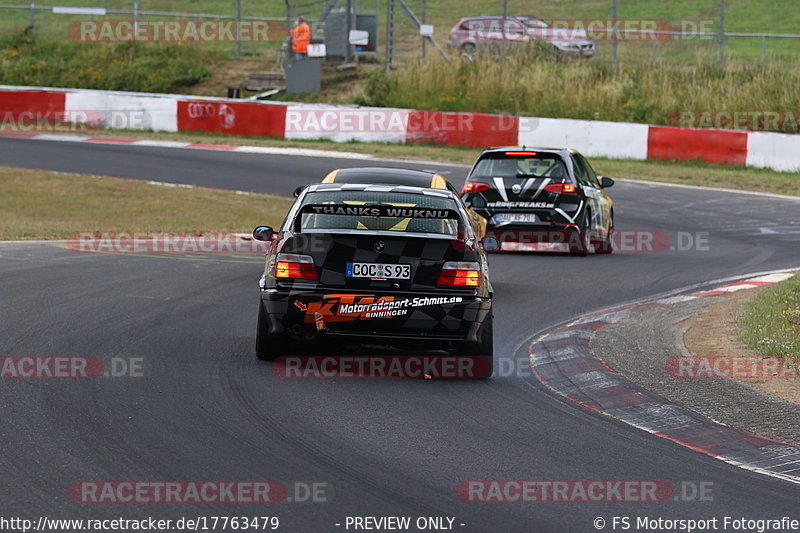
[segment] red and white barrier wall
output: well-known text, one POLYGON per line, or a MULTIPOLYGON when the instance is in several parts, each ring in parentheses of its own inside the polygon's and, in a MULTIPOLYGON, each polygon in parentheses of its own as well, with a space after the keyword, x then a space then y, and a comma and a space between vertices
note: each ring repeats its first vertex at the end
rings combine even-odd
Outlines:
POLYGON ((77 119, 92 126, 114 129, 151 129, 157 131, 177 131, 177 100, 152 96, 141 96, 89 91, 77 91, 65 93, 64 110, 66 115, 77 119))
POLYGON ((512 116, 463 112, 444 112, 404 109, 260 102, 190 96, 69 89, 0 86, 0 124, 4 130, 32 130, 47 119, 96 127, 139 130, 220 132, 241 135, 261 135, 292 139, 326 139, 338 142, 358 141, 367 142, 410 143, 420 142, 477 148, 508 145, 567 147, 578 149, 587 156, 632 159, 703 160, 707 162, 769 168, 781 171, 800 171, 800 135, 765 132, 679 128, 630 123, 512 116))
POLYGON ((614 158, 643 160, 648 158, 648 125, 599 121, 522 117, 519 124, 518 144, 527 146, 560 147, 574 148, 589 156, 598 156, 614 158))

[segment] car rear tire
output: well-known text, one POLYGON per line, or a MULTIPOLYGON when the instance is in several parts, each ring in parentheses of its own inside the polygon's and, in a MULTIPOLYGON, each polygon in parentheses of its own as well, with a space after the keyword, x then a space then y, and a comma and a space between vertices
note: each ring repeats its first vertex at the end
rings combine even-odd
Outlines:
POLYGON ((288 345, 287 338, 283 335, 271 335, 267 333, 269 329, 266 317, 266 312, 263 303, 260 302, 257 326, 255 348, 257 359, 268 361, 273 361, 278 357, 286 354, 288 345))
POLYGON ((591 217, 591 213, 587 211, 579 227, 578 231, 570 235, 569 244, 569 254, 577 256, 586 256, 592 248, 591 236, 589 229, 589 221, 591 217))
POLYGON ((460 377, 486 378, 491 378, 493 371, 493 316, 491 310, 481 325, 478 335, 478 342, 466 342, 462 344, 460 348, 455 351, 455 355, 461 355, 476 359, 475 372, 473 376, 462 376, 460 377))
POLYGON ((613 233, 614 225, 613 212, 611 218, 609 225, 609 229, 607 233, 606 238, 596 244, 594 248, 595 253, 600 254, 611 254, 613 251, 613 233))
POLYGON ((477 343, 473 352, 476 355, 488 357, 493 357, 493 316, 491 310, 482 323, 479 335, 479 342, 477 343))

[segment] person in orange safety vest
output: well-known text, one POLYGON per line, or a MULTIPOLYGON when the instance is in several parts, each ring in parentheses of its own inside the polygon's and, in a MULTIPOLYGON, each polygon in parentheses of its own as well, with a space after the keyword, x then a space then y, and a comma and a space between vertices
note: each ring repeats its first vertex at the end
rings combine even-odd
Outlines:
POLYGON ((309 25, 304 21, 303 17, 298 17, 296 28, 289 30, 292 38, 292 50, 294 53, 296 59, 301 60, 307 56, 308 48, 311 38, 311 31, 309 25))

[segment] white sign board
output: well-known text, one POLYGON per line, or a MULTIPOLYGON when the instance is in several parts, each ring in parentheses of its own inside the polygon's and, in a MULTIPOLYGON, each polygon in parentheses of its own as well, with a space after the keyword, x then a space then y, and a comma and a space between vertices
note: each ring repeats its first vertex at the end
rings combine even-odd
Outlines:
POLYGON ((326 44, 309 44, 307 53, 308 57, 326 57, 326 44))
POLYGON ((432 37, 434 33, 434 25, 428 24, 421 24, 419 30, 419 32, 420 36, 425 37, 432 37))
POLYGON ((355 45, 367 45, 369 41, 369 35, 368 31, 358 30, 350 30, 349 40, 350 44, 355 45))

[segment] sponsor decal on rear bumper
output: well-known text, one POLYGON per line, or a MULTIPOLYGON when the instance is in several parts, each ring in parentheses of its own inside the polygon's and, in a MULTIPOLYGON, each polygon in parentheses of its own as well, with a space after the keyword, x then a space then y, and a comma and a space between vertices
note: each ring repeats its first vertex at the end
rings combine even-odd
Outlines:
MULTIPOLYGON (((387 296, 377 297, 373 295, 332 294, 323 296, 321 301, 310 302, 302 305, 306 307, 305 323, 315 322, 315 315, 321 315, 325 321, 332 322, 350 321, 359 319, 386 318, 405 316, 409 309, 428 306, 455 304, 463 303, 463 297, 459 296, 425 297, 406 297, 399 299, 394 296, 387 296)), ((301 309, 300 305, 296 301, 295 306, 301 309)))
POLYGON ((550 209, 555 207, 555 203, 539 202, 517 201, 498 201, 496 202, 491 202, 487 203, 487 207, 502 208, 537 208, 550 209))

